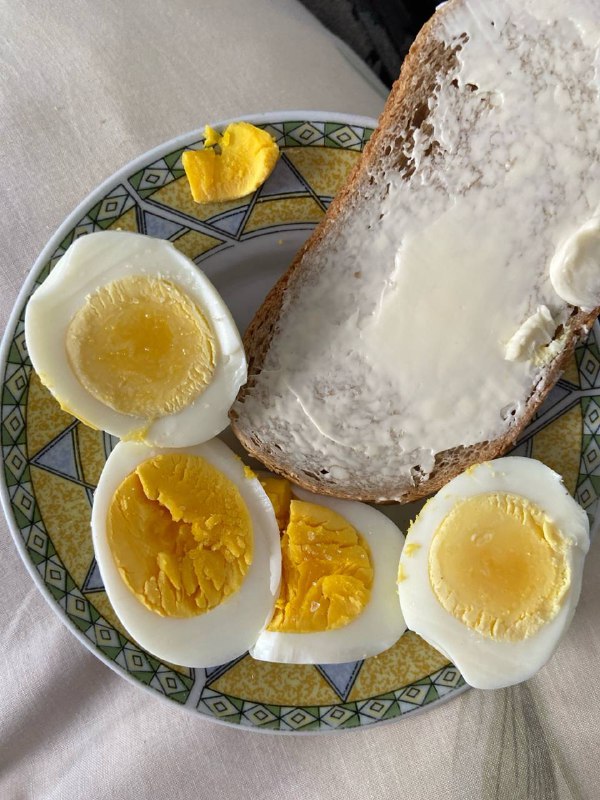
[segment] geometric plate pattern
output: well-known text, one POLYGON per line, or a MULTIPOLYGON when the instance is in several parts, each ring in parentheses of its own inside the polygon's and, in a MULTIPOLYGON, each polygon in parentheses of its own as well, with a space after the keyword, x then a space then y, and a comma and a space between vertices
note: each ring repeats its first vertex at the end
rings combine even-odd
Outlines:
POLYGON ((313 732, 327 730, 344 730, 391 720, 423 708, 465 687, 464 681, 458 670, 453 665, 449 665, 407 686, 381 695, 363 700, 326 705, 305 706, 260 704, 214 691, 207 687, 203 687, 197 704, 197 709, 222 721, 249 727, 282 732, 313 732))
MULTIPOLYGON (((101 468, 114 443, 112 437, 79 424, 59 408, 34 374, 26 350, 23 321, 27 300, 75 238, 93 231, 111 228, 137 231, 170 240, 213 278, 213 270, 237 248, 250 247, 255 237, 295 235, 303 239, 318 222, 374 130, 374 121, 332 114, 326 120, 279 114, 250 119, 275 137, 283 153, 274 172, 260 189, 242 200, 199 207, 192 203, 180 161, 183 150, 202 146, 199 132, 167 143, 122 169, 72 213, 41 254, 22 292, 3 341, 0 362, 2 377, 0 408, 0 488, 7 518, 22 559, 45 597, 78 637, 94 654, 122 675, 164 698, 213 719, 246 728, 290 732, 334 731, 382 723, 434 705, 466 688, 459 671, 414 634, 407 634, 392 648, 377 658, 348 664, 309 666, 279 665, 253 661, 248 655, 216 668, 191 670, 162 662, 144 651, 124 632, 107 600, 93 555, 89 533, 91 502, 101 468)), ((600 497, 600 328, 596 324, 586 341, 578 346, 573 361, 515 448, 516 452, 540 458, 563 474, 567 485, 593 521, 600 497)))

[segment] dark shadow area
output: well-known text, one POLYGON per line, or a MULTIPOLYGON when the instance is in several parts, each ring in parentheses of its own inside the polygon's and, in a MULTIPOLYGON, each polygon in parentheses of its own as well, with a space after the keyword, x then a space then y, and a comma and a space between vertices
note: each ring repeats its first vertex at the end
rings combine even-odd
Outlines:
POLYGON ((401 64, 411 44, 422 25, 433 13, 439 1, 427 0, 324 0, 301 0, 306 7, 332 32, 349 45, 371 68, 386 85, 390 86, 398 76, 401 64))

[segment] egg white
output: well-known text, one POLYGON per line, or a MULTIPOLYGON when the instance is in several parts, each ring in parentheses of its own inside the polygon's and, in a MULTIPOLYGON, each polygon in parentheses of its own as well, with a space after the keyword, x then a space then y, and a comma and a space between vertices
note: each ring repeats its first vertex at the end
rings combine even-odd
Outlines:
POLYGON ((379 511, 362 503, 319 496, 293 486, 292 493, 295 498, 327 507, 344 517, 363 537, 369 546, 374 573, 373 583, 369 600, 361 614, 344 627, 332 630, 306 633, 292 633, 263 630, 251 650, 249 655, 258 660, 282 663, 305 664, 333 664, 359 660, 381 653, 396 643, 406 629, 405 621, 398 607, 396 584, 398 564, 405 538, 396 525, 379 511))
POLYGON ((92 536, 96 558, 108 598, 117 616, 127 631, 138 644, 159 658, 187 667, 213 667, 234 659, 247 651, 272 616, 275 602, 278 596, 281 572, 281 556, 279 532, 272 506, 258 479, 246 475, 241 460, 218 439, 196 446, 174 450, 157 448, 138 443, 120 442, 109 457, 102 472, 94 498, 92 513, 92 536), (201 456, 236 484, 249 511, 252 522, 254 540, 253 559, 239 590, 208 612, 189 618, 163 617, 145 607, 126 585, 117 568, 107 538, 107 523, 109 508, 114 494, 121 483, 141 462, 160 454, 174 452, 201 456))
POLYGON ((65 347, 66 335, 71 319, 83 305, 87 296, 112 281, 138 275, 171 281, 191 298, 209 321, 215 337, 216 351, 216 367, 210 383, 204 392, 179 412, 161 417, 152 422, 144 434, 144 441, 152 445, 179 447, 206 441, 214 437, 228 425, 228 411, 247 376, 246 359, 239 333, 227 307, 207 277, 170 242, 135 233, 119 231, 102 231, 77 238, 28 302, 25 319, 25 331, 28 350, 33 365, 43 382, 62 405, 83 421, 120 438, 131 437, 148 426, 146 418, 127 415, 113 409, 94 397, 84 388, 71 368, 65 347))
POLYGON ((568 493, 559 475, 540 462, 524 457, 507 457, 478 465, 452 480, 426 504, 407 534, 406 544, 420 544, 419 549, 408 555, 412 548, 404 550, 400 560, 401 570, 404 576, 398 585, 400 603, 408 627, 449 658, 459 669, 468 684, 476 688, 493 689, 511 685, 528 679, 548 661, 572 619, 580 594, 584 559, 589 547, 589 522, 585 512, 568 493), (434 593, 429 580, 429 551, 436 530, 456 502, 472 496, 492 492, 511 493, 525 498, 539 506, 555 524, 570 545, 567 556, 571 574, 571 583, 558 614, 535 633, 522 641, 495 641, 469 628, 444 609, 434 593))

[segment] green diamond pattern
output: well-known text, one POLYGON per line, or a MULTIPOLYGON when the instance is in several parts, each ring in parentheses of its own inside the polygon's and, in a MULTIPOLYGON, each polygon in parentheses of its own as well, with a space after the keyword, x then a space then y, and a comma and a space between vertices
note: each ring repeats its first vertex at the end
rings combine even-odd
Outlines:
POLYGON ((300 122, 290 122, 284 124, 285 142, 286 146, 325 146, 325 123, 311 122, 302 121, 300 122))
POLYGON ((85 628, 87 629, 92 623, 89 603, 82 597, 77 596, 73 594, 68 594, 66 600, 66 610, 70 617, 75 618, 82 623, 86 623, 85 628))
POLYGON ((20 359, 14 363, 29 364, 28 354, 27 352, 24 328, 24 324, 22 321, 19 326, 21 329, 14 339, 14 345, 18 359, 20 359))
POLYGON ((208 713, 218 718, 239 723, 241 720, 241 711, 244 701, 221 694, 217 692, 207 691, 204 697, 199 701, 198 708, 204 713, 208 713))
POLYGON ((407 688, 398 693, 397 698, 401 702, 410 706, 421 706, 424 702, 431 684, 427 683, 420 685, 414 685, 407 688))
POLYGON ((7 379, 4 385, 4 392, 9 394, 12 402, 16 403, 20 403, 26 393, 28 386, 28 372, 24 366, 20 364, 7 379))
POLYGON ((57 557, 53 556, 52 558, 47 560, 45 566, 44 578, 47 585, 58 592, 59 592, 62 597, 67 592, 66 583, 67 573, 64 567, 60 563, 57 557))
POLYGON ((20 513, 21 517, 25 519, 30 523, 34 521, 36 506, 34 498, 31 492, 31 484, 29 482, 17 485, 15 490, 11 497, 13 508, 20 513))
POLYGON ((316 730, 319 726, 319 712, 318 707, 311 708, 309 707, 282 707, 280 721, 280 730, 288 730, 297 731, 301 729, 308 730, 316 730))
POLYGON ((5 460, 5 464, 7 476, 7 485, 11 486, 20 481, 28 470, 28 463, 22 447, 15 446, 11 448, 8 446, 5 460))
POLYGON ((347 125, 337 125, 326 122, 325 129, 325 142, 326 146, 340 147, 352 150, 361 150, 363 146, 363 128, 347 125))
POLYGON ((131 185, 142 198, 146 199, 159 189, 184 175, 181 159, 183 151, 189 149, 199 149, 203 142, 199 141, 188 147, 179 149, 160 159, 140 170, 130 177, 129 181, 131 185))
POLYGON ((369 722, 388 718, 388 716, 397 716, 397 702, 393 695, 390 697, 381 697, 362 702, 357 704, 359 713, 363 724, 369 724, 369 722))
POLYGON ((451 665, 440 671, 437 675, 432 676, 432 680, 437 690, 440 695, 447 693, 445 690, 450 690, 462 685, 464 685, 464 681, 458 669, 452 665, 451 665))
POLYGON ((243 715, 242 724, 247 724, 260 727, 267 729, 279 729, 279 718, 277 714, 270 710, 268 706, 256 704, 243 709, 243 715))
POLYGON ((119 186, 114 190, 91 210, 89 215, 101 229, 107 228, 127 211, 134 206, 135 202, 124 186, 119 186))
POLYGON ((583 401, 584 419, 584 434, 595 435, 600 431, 600 405, 597 397, 592 397, 583 401))
POLYGON ((359 720, 358 715, 355 709, 339 706, 333 706, 323 710, 321 708, 321 722, 323 726, 333 729, 350 727, 354 727, 359 724, 359 720))
POLYGON ((9 445, 21 443, 25 427, 25 422, 23 413, 21 407, 16 405, 12 409, 3 420, 2 429, 2 445, 9 445))
POLYGON ((101 648, 120 649, 120 641, 118 632, 111 626, 102 620, 98 620, 93 626, 89 628, 86 634, 97 646, 101 648))
POLYGON ((579 348, 576 352, 576 357, 578 364, 581 383, 582 387, 587 388, 594 388, 597 384, 600 371, 600 354, 597 346, 595 342, 584 348, 579 348))
POLYGON ((29 535, 26 541, 27 548, 41 558, 46 559, 48 555, 48 538, 46 532, 38 526, 32 525, 30 530, 29 535))
POLYGON ((234 718, 242 725, 282 731, 305 731, 348 729, 398 717, 423 707, 464 686, 464 681, 456 668, 451 665, 414 684, 399 690, 362 701, 349 702, 331 706, 305 707, 274 706, 258 704, 220 693, 207 687, 203 687, 197 707, 201 713, 208 713, 228 721, 234 718))

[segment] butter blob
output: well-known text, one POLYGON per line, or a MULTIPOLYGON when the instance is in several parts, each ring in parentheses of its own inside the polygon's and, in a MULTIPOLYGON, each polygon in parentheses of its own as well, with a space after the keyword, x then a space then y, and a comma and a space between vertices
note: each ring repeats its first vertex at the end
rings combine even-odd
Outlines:
POLYGON ((197 615, 214 608, 239 589, 252 562, 253 532, 250 515, 237 487, 230 479, 202 457, 175 453, 158 455, 141 463, 122 482, 114 495, 108 511, 107 538, 114 560, 126 585, 147 608, 163 616, 186 617, 197 615))
POLYGON ((274 168, 279 156, 279 148, 269 133, 246 122, 231 123, 222 135, 206 125, 204 149, 197 151, 185 151, 182 155, 182 163, 187 176, 194 201, 198 203, 220 202, 241 198, 256 190, 267 178, 274 168))
POLYGON ((271 631, 304 633, 331 630, 345 626, 362 612, 369 600, 373 579, 373 572, 368 545, 353 526, 337 512, 324 506, 292 499, 289 510, 289 522, 282 536, 282 576, 281 593, 276 603, 274 616, 267 629, 271 631))
POLYGON ((594 217, 568 238, 558 249, 550 264, 550 278, 554 289, 561 298, 572 305, 589 311, 600 305, 600 217, 594 217))
POLYGON ((139 276, 132 276, 111 282, 92 293, 71 320, 66 336, 66 350, 72 368, 84 388, 97 399, 115 410, 125 414, 143 416, 150 419, 180 411, 201 394, 210 382, 215 369, 215 347, 214 336, 206 319, 192 301, 177 286, 164 280, 139 276))
POLYGON ((490 493, 464 499, 455 505, 436 530, 429 553, 429 577, 434 592, 444 608, 468 627, 488 637, 500 640, 523 640, 556 616, 570 584, 570 571, 566 556, 567 544, 554 524, 539 507, 522 497, 508 494, 490 493))
POLYGON ((534 357, 543 358, 544 349, 551 343, 558 326, 547 307, 542 305, 537 308, 535 312, 526 319, 513 335, 507 344, 505 350, 505 358, 510 361, 534 359, 534 357))

